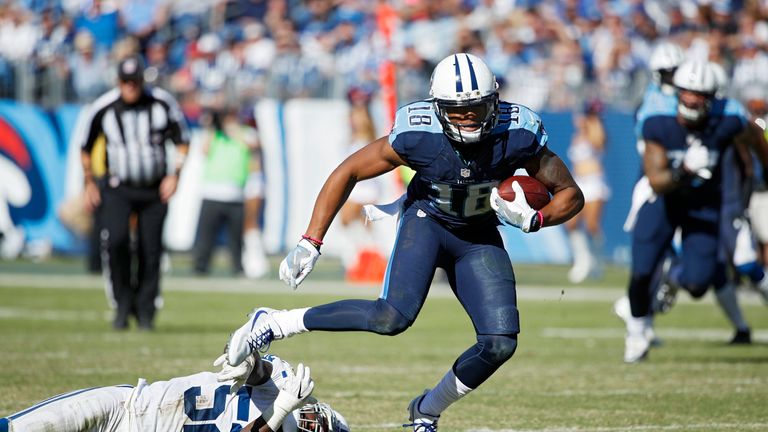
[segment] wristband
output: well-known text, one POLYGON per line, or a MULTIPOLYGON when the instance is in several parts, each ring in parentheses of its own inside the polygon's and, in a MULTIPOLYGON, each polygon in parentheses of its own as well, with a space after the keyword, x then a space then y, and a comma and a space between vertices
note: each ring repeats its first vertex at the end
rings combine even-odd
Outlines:
POLYGON ((282 409, 275 409, 274 404, 266 408, 262 413, 262 418, 272 431, 277 431, 281 427, 282 423, 289 413, 282 409))
POLYGON ((321 246, 323 245, 323 241, 314 238, 306 234, 301 236, 301 238, 308 241, 309 242, 319 251, 321 246))
POLYGON ((528 233, 529 232, 535 232, 541 229, 543 225, 543 215, 541 211, 537 211, 533 218, 532 219, 528 233))

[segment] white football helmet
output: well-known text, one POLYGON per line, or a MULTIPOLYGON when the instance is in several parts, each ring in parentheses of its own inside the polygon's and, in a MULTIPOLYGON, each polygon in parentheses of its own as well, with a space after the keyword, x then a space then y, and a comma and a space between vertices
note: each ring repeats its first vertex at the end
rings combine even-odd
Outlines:
POLYGON ((673 82, 678 92, 678 113, 682 118, 691 122, 698 122, 705 118, 709 113, 713 100, 718 89, 719 80, 712 62, 695 60, 685 62, 679 66, 674 75, 673 82), (685 91, 692 92, 706 97, 701 103, 691 104, 684 101, 681 93, 685 91))
POLYGON ((671 42, 662 42, 653 49, 649 61, 649 68, 651 69, 654 82, 661 87, 662 90, 672 93, 672 78, 675 71, 684 61, 685 57, 682 49, 677 45, 671 42))
POLYGON ((334 410, 326 403, 315 403, 305 405, 300 409, 293 412, 296 422, 298 430, 306 432, 349 432, 350 428, 346 420, 341 414, 334 410))
POLYGON ((726 71, 723 66, 718 63, 714 62, 709 62, 715 73, 716 83, 716 96, 719 98, 723 98, 727 94, 728 86, 728 75, 726 71))
POLYGON ((475 143, 487 136, 496 125, 498 117, 497 113, 499 101, 498 92, 498 84, 494 75, 484 61, 474 55, 465 53, 458 53, 447 57, 438 63, 432 74, 430 92, 433 102, 435 111, 446 135, 453 140, 460 143, 475 143), (458 107, 477 111, 480 116, 479 122, 474 124, 460 126, 451 122, 448 116, 448 112, 458 107))

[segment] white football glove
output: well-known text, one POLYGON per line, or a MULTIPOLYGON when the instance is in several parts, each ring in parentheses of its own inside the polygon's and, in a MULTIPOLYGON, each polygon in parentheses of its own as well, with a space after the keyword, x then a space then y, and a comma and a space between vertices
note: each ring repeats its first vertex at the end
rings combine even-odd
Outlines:
POLYGON ((227 360, 227 353, 224 353, 214 361, 213 366, 221 366, 222 370, 217 373, 217 381, 221 382, 225 381, 234 380, 235 383, 230 391, 235 392, 245 383, 255 367, 257 359, 254 355, 247 356, 243 362, 236 366, 231 366, 227 360))
POLYGON ((320 253, 314 245, 306 239, 302 239, 280 264, 279 273, 279 278, 295 290, 298 286, 308 275, 312 270, 316 261, 319 257, 320 253))
POLYGON ((707 147, 699 143, 689 146, 684 155, 683 161, 683 165, 686 170, 700 178, 706 180, 710 179, 712 177, 712 173, 710 169, 710 164, 709 151, 707 147))
POLYGON ((273 431, 277 431, 286 416, 294 410, 303 406, 310 396, 314 388, 314 382, 311 377, 309 368, 300 363, 297 368, 295 374, 291 369, 286 370, 287 376, 278 394, 271 407, 266 408, 262 413, 262 417, 273 431))
POLYGON ((539 212, 530 207, 526 200, 524 192, 518 182, 516 181, 511 184, 515 194, 515 201, 507 201, 500 197, 496 186, 492 189, 490 197, 490 203, 493 210, 497 213, 497 217, 503 222, 519 228, 525 233, 537 231, 541 228, 541 222, 539 212))

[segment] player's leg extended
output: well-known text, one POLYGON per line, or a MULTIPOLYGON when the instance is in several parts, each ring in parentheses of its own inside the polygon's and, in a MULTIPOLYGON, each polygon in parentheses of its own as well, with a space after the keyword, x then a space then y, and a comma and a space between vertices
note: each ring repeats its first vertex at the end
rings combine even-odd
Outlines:
POLYGON ((399 334, 413 323, 422 307, 435 272, 436 265, 441 249, 440 237, 445 230, 429 217, 417 217, 415 209, 409 209, 403 216, 387 269, 380 298, 374 301, 366 300, 344 300, 307 309, 303 322, 307 330, 348 331, 366 331, 388 335, 399 334))
POLYGON ((272 339, 280 339, 311 330, 342 331, 366 331, 389 335, 394 335, 403 331, 413 323, 426 297, 441 249, 441 237, 444 229, 431 218, 417 216, 424 213, 410 207, 402 216, 394 248, 387 271, 381 296, 376 300, 344 300, 314 307, 282 311, 266 308, 258 308, 248 322, 235 332, 229 340, 228 361, 233 365, 238 364, 249 354, 268 345, 272 339))
POLYGON ((632 266, 628 289, 631 316, 621 316, 625 322, 627 330, 625 341, 624 361, 630 363, 642 360, 649 350, 651 341, 649 337, 652 324, 652 317, 650 313, 652 287, 651 283, 655 271, 669 245, 674 232, 674 225, 670 220, 664 204, 664 200, 660 198, 652 202, 647 202, 638 210, 637 219, 632 234, 632 266))
POLYGON ((628 292, 632 314, 636 318, 648 316, 650 310, 652 289, 651 283, 654 273, 670 244, 675 228, 667 212, 663 197, 651 202, 646 202, 638 212, 637 219, 632 235, 632 262, 628 292))
POLYGON ((477 343, 461 354, 437 386, 415 400, 415 408, 420 414, 436 417, 451 404, 483 383, 505 362, 513 355, 516 349, 519 330, 519 315, 516 303, 515 279, 511 263, 497 230, 493 228, 470 236, 471 242, 464 236, 449 237, 449 250, 454 256, 456 266, 447 268, 449 281, 457 297, 472 321, 477 335, 477 343))
POLYGON ((49 398, 35 405, 0 420, 0 432, 45 432, 54 430, 58 432, 78 432, 86 430, 97 430, 101 432, 112 432, 117 430, 125 414, 124 404, 133 389, 131 386, 114 386, 78 390, 49 398))

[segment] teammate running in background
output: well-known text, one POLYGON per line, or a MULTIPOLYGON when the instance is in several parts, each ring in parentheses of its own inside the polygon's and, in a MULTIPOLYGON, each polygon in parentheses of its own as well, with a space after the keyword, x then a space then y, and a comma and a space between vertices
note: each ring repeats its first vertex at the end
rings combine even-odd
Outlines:
POLYGON ((673 109, 665 105, 649 113, 641 129, 646 149, 643 155, 644 169, 656 198, 646 201, 638 211, 633 232, 632 268, 628 291, 632 315, 627 320, 624 362, 636 362, 645 358, 650 344, 646 333, 652 321, 651 304, 651 278, 668 250, 677 227, 682 229, 681 252, 678 260, 668 267, 663 286, 684 288, 695 298, 701 297, 712 284, 719 290, 726 286, 725 264, 719 256, 720 224, 723 199, 721 189, 723 180, 722 155, 736 140, 749 139, 750 129, 741 105, 731 100, 716 98, 718 87, 717 73, 709 62, 689 61, 681 65, 675 73, 673 82, 678 92, 678 102, 673 109))

